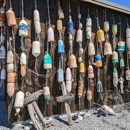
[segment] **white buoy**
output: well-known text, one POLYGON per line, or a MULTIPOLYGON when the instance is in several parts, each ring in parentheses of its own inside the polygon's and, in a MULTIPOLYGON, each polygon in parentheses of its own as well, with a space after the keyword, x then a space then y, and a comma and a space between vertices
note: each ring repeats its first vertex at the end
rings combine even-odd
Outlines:
POLYGON ((13 72, 14 70, 14 64, 7 64, 7 72, 13 72))
POLYGON ((28 35, 28 24, 26 20, 21 20, 19 23, 19 36, 23 37, 27 37, 28 35))
POLYGON ((72 89, 72 81, 66 81, 66 87, 67 93, 70 93, 72 89))
POLYGON ((7 56, 7 63, 9 64, 14 62, 14 55, 12 51, 8 51, 7 56))
POLYGON ((82 43, 83 39, 83 37, 82 30, 80 29, 78 29, 76 37, 76 42, 81 43, 82 43))
POLYGON ((38 41, 33 41, 32 46, 32 54, 36 57, 38 57, 39 56, 41 52, 40 47, 40 42, 38 41))
POLYGON ((66 72, 66 80, 70 81, 72 78, 72 76, 71 71, 69 67, 67 67, 66 72))
POLYGON ((26 65, 27 63, 26 57, 25 53, 22 53, 20 57, 20 65, 26 65))
POLYGON ((52 28, 50 27, 49 27, 47 32, 48 42, 54 42, 54 32, 52 28))
POLYGON ((16 110, 17 115, 19 113, 21 108, 23 108, 24 104, 24 93, 22 91, 18 91, 20 92, 17 92, 15 99, 14 107, 16 110))

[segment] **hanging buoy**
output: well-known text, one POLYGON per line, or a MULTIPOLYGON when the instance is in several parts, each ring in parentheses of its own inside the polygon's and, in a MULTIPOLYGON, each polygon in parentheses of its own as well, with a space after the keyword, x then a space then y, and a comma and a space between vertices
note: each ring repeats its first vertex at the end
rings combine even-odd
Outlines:
POLYGON ((14 70, 14 64, 7 64, 7 72, 13 72, 14 70))
POLYGON ((52 67, 52 60, 51 56, 47 53, 44 57, 43 59, 43 63, 44 69, 51 69, 52 67))
POLYGON ((87 90, 87 97, 88 101, 91 101, 92 99, 92 91, 91 90, 87 90))
POLYGON ((97 91, 98 93, 102 93, 103 92, 103 88, 102 83, 103 82, 99 81, 97 83, 97 91))
POLYGON ((54 32, 52 28, 53 27, 49 27, 47 32, 48 42, 54 42, 54 32))
POLYGON ((103 30, 99 29, 97 32, 97 37, 99 42, 101 42, 105 41, 104 32, 103 30))
POLYGON ((130 28, 127 28, 126 31, 126 38, 130 38, 130 28))
POLYGON ((44 96, 45 101, 47 101, 47 103, 50 99, 50 90, 48 86, 44 87, 43 86, 44 96))
POLYGON ((125 50, 125 42, 124 41, 120 41, 119 43, 118 41, 118 51, 121 55, 125 50))
POLYGON ((12 8, 10 8, 6 13, 8 26, 11 27, 16 26, 17 25, 16 20, 15 14, 12 10, 12 8))
POLYGON ((74 26, 74 24, 71 19, 68 23, 68 34, 73 34, 74 26))
POLYGON ((92 35, 92 32, 91 27, 87 27, 86 30, 86 35, 87 39, 90 39, 92 35))
POLYGON ((112 63, 118 63, 118 54, 115 50, 112 54, 112 63))
POLYGON ((69 40, 72 40, 73 38, 72 34, 69 34, 69 40))
POLYGON ((71 81, 72 77, 71 71, 69 67, 67 67, 66 72, 66 79, 67 81, 71 81))
POLYGON ((15 83, 15 79, 16 73, 12 72, 11 72, 7 74, 7 82, 10 83, 15 83))
POLYGON ((58 10, 59 19, 64 19, 64 14, 62 9, 60 7, 58 10))
POLYGON ((113 73, 113 86, 116 87, 117 87, 118 83, 118 73, 116 68, 114 68, 113 73))
POLYGON ((26 20, 21 20, 19 23, 18 30, 19 28, 19 36, 23 37, 27 37, 28 35, 28 24, 26 20))
POLYGON ((130 80, 130 70, 127 70, 126 73, 126 80, 130 80))
POLYGON ((57 20, 57 29, 58 31, 62 31, 62 21, 61 20, 57 20))
POLYGON ((64 73, 62 69, 60 67, 57 71, 57 82, 63 82, 64 80, 64 73))
POLYGON ((91 41, 88 46, 88 52, 89 56, 94 55, 95 55, 95 48, 93 43, 91 41))
POLYGON ((107 32, 109 31, 109 23, 110 22, 106 21, 104 23, 104 31, 107 32))
POLYGON ((84 52, 83 48, 79 48, 79 55, 81 56, 83 53, 84 52))
POLYGON ((4 44, 5 40, 5 35, 3 35, 3 32, 0 37, 2 44, 4 44))
POLYGON ((10 98, 14 95, 15 89, 15 84, 13 83, 7 83, 7 93, 10 98))
POLYGON ((27 63, 26 57, 25 53, 22 53, 20 57, 20 65, 26 65, 27 63))
POLYGON ((33 41, 32 46, 32 52, 33 56, 38 57, 39 56, 41 52, 40 48, 41 46, 39 41, 33 41))
POLYGON ((97 67, 102 67, 102 59, 100 54, 97 54, 95 57, 96 68, 97 67))
POLYGON ((81 29, 78 29, 76 37, 76 42, 81 43, 82 43, 83 39, 83 33, 81 29))
POLYGON ((2 68, 1 73, 0 79, 3 80, 7 79, 6 78, 6 69, 2 68))
POLYGON ((70 54, 69 60, 69 64, 70 68, 77 68, 76 57, 72 54, 71 56, 70 54))
POLYGON ((2 45, 0 48, 0 59, 6 59, 6 50, 4 46, 2 45))
POLYGON ((80 73, 84 73, 85 71, 85 66, 83 62, 81 62, 80 65, 79 71, 80 73))
POLYGON ((19 114, 21 108, 23 108, 24 104, 24 93, 21 91, 17 92, 16 95, 15 100, 14 107, 16 110, 16 114, 19 114))
POLYGON ((130 51, 130 38, 126 38, 126 41, 127 47, 130 51))
POLYGON ((94 78, 94 70, 92 66, 90 64, 88 67, 88 78, 94 78))
POLYGON ((114 36, 116 35, 118 30, 117 31, 117 26, 118 25, 114 24, 112 26, 112 32, 114 36))
POLYGON ((110 43, 109 42, 105 42, 104 47, 104 55, 112 55, 112 48, 110 43))
POLYGON ((121 58, 120 63, 120 68, 124 68, 125 66, 124 59, 121 58))
POLYGON ((81 97, 83 94, 84 82, 81 80, 79 80, 78 87, 78 97, 81 97))
POLYGON ((5 8, 3 7, 1 7, 0 12, 0 27, 5 26, 5 21, 6 19, 5 16, 6 18, 5 13, 5 8))
POLYGON ((9 64, 14 62, 14 55, 12 51, 8 51, 7 56, 7 63, 9 64))
POLYGON ((40 18, 39 11, 35 9, 34 12, 34 25, 36 33, 39 34, 41 33, 41 31, 40 18))
POLYGON ((62 40, 59 40, 58 43, 58 52, 59 54, 63 54, 65 50, 64 49, 64 44, 62 40))
POLYGON ((72 81, 66 81, 66 87, 67 93, 70 93, 72 89, 72 81))
POLYGON ((26 74, 26 65, 21 65, 20 68, 20 72, 22 77, 24 77, 26 74))
POLYGON ((83 61, 82 57, 80 56, 79 55, 78 60, 79 63, 83 61))
POLYGON ((87 17, 86 22, 86 27, 92 27, 92 19, 89 17, 87 17))

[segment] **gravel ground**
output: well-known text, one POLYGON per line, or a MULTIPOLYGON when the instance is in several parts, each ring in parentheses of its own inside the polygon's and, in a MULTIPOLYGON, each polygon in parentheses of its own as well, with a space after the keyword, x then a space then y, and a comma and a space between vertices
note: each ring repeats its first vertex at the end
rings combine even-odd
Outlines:
MULTIPOLYGON (((48 130, 130 130, 130 122, 129 124, 130 118, 130 103, 127 104, 127 108, 126 110, 122 110, 120 113, 116 113, 116 115, 112 116, 111 115, 107 115, 107 117, 102 116, 98 117, 97 118, 97 114, 93 114, 97 112, 95 109, 91 110, 87 112, 87 116, 82 120, 78 123, 74 123, 74 125, 70 127, 69 125, 68 127, 66 120, 66 116, 64 115, 58 116, 53 116, 49 118, 46 122, 50 122, 50 121, 54 122, 54 126, 52 126, 45 129, 48 130)), ((13 127, 12 128, 8 126, 7 121, 7 116, 3 115, 8 112, 3 108, 3 105, 5 105, 5 102, 0 102, 0 126, 1 124, 0 129, 1 130, 35 130, 32 124, 28 124, 31 122, 27 121, 26 124, 29 127, 24 128, 20 126, 22 125, 16 125, 13 127), (4 109, 1 109, 2 108, 4 109)))

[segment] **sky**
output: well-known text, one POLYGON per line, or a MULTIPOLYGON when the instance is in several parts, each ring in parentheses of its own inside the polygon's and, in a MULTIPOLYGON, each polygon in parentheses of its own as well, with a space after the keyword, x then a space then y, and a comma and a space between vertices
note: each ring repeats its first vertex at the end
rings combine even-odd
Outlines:
POLYGON ((107 0, 107 1, 116 3, 117 4, 130 8, 130 0, 107 0))

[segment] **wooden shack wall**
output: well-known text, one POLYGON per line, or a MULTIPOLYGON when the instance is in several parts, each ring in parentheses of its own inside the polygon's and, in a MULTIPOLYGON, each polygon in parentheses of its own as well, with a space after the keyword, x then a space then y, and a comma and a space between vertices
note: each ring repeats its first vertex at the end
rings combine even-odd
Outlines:
MULTIPOLYGON (((88 13, 88 7, 90 10, 90 16, 92 19, 92 31, 93 33, 92 40, 96 46, 95 39, 95 34, 97 29, 96 22, 96 9, 98 10, 99 16, 99 24, 103 30, 104 14, 104 10, 106 9, 95 5, 77 0, 61 0, 61 6, 63 10, 65 15, 65 19, 63 21, 63 33, 62 33, 64 40, 65 47, 66 51, 64 55, 64 68, 66 68, 66 63, 69 46, 67 30, 68 15, 69 1, 70 1, 71 5, 72 13, 72 19, 74 23, 75 35, 78 28, 78 6, 80 4, 82 17, 81 21, 83 24, 83 43, 84 54, 83 58, 85 63, 86 69, 88 66, 88 61, 87 57, 88 53, 87 48, 89 42, 86 38, 86 20, 88 13)), ((53 44, 53 48, 50 52, 53 58, 53 65, 52 74, 49 80, 49 84, 51 93, 51 98, 49 104, 46 103, 42 95, 37 102, 41 111, 45 117, 51 115, 65 113, 64 103, 56 103, 56 97, 62 95, 62 93, 56 80, 56 70, 58 69, 59 55, 57 51, 58 32, 56 27, 56 23, 58 19, 58 0, 50 0, 50 9, 51 23, 53 27, 55 35, 55 41, 53 44)), ((25 40, 25 48, 28 49, 26 53, 27 54, 28 68, 34 70, 35 59, 32 53, 31 47, 34 40, 35 35, 33 19, 34 4, 34 0, 24 0, 24 5, 25 11, 24 13, 29 22, 29 36, 25 40)), ((43 68, 42 59, 46 50, 46 23, 48 20, 47 9, 47 5, 46 0, 38 0, 38 9, 40 13, 41 25, 42 29, 41 38, 42 41, 41 54, 38 58, 38 72, 41 74, 45 74, 45 70, 43 68)), ((105 57, 103 60, 103 66, 101 69, 101 82, 102 80, 104 90, 114 89, 112 83, 112 78, 113 66, 111 60, 111 56, 107 65, 105 57)), ((26 77, 25 76, 26 81, 25 88, 24 87, 25 92, 28 91, 31 93, 43 88, 45 82, 45 78, 38 77, 32 73, 28 71, 26 77)), ((126 20, 126 16, 130 21, 130 16, 113 10, 107 9, 107 17, 110 24, 110 29, 109 34, 110 38, 110 42, 112 45, 112 32, 111 27, 113 22, 112 17, 113 13, 115 17, 115 23, 118 24, 119 22, 119 16, 121 16, 122 28, 122 34, 123 40, 125 40, 126 20)), ((29 115, 26 106, 20 114, 21 118, 19 119, 14 116, 15 110, 13 107, 15 95, 10 99, 7 95, 6 98, 8 109, 8 116, 9 124, 18 120, 24 120, 29 119, 29 115)), ((70 107, 72 112, 78 110, 78 98, 77 94, 78 82, 78 67, 75 71, 75 80, 73 83, 72 93, 74 94, 75 99, 71 103, 70 107)), ((85 92, 88 87, 87 78, 87 70, 84 76, 84 93, 81 99, 81 105, 80 109, 85 109, 89 107, 89 104, 85 92)), ((21 11, 20 13, 20 0, 13 0, 12 3, 13 9, 16 15, 17 19, 17 24, 19 23, 21 11)), ((15 86, 16 93, 20 88, 21 83, 19 59, 17 59, 17 74, 15 86)), ((94 80, 94 84, 91 88, 93 92, 93 101, 100 102, 100 100, 96 91, 96 85, 97 77, 96 68, 94 68, 95 76, 94 80)), ((16 37, 15 39, 16 51, 19 56, 21 52, 19 48, 20 48, 20 38, 17 31, 18 27, 15 27, 16 37)), ((73 44, 74 54, 78 58, 78 43, 74 40, 73 44)), ((11 35, 11 29, 7 27, 7 40, 11 35)), ((10 8, 9 7, 9 1, 7 1, 7 5, 6 9, 10 8)), ((124 58, 126 62, 126 54, 124 53, 124 58)), ((120 70, 118 64, 117 66, 118 70, 120 70)), ((117 36, 119 38, 119 30, 117 36)), ((93 103, 91 107, 94 107, 93 103)))

